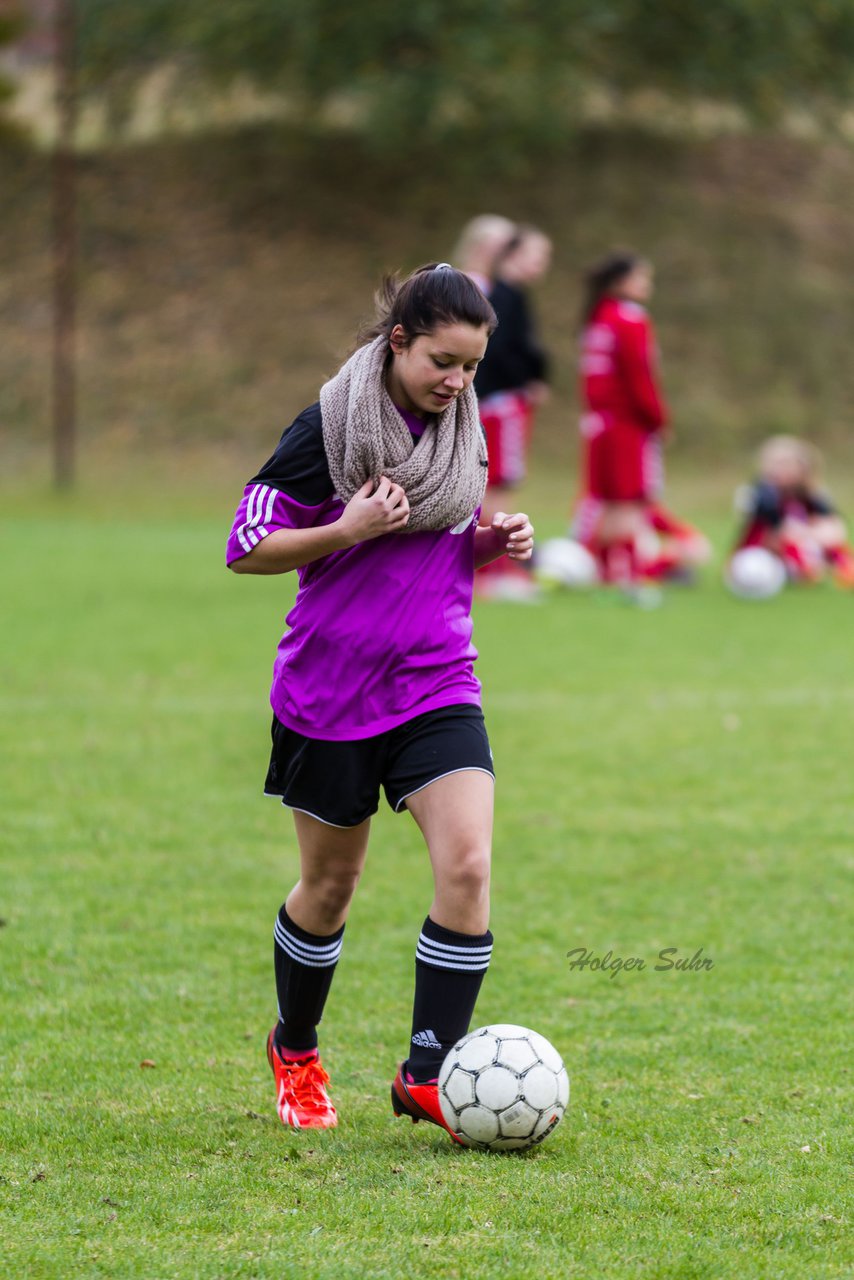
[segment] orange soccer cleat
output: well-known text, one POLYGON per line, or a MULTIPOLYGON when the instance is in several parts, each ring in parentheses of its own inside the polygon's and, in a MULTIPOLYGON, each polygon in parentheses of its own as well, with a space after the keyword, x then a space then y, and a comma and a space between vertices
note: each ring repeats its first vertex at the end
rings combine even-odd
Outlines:
POLYGON ((283 1124, 294 1129, 319 1128, 331 1128, 337 1126, 337 1113, 326 1091, 329 1077, 316 1055, 305 1060, 290 1060, 282 1058, 274 1037, 275 1028, 270 1031, 267 1041, 267 1056, 276 1081, 277 1093, 277 1112, 283 1124))
POLYGON ((391 1099, 394 1116, 409 1115, 415 1124, 422 1120, 432 1123, 446 1130, 456 1143, 462 1142, 445 1121, 442 1115, 436 1081, 418 1084, 406 1078, 407 1074, 401 1065, 391 1087, 391 1099))
POLYGON ((854 558, 841 558, 833 563, 833 577, 834 581, 838 587, 848 590, 854 589, 854 558))

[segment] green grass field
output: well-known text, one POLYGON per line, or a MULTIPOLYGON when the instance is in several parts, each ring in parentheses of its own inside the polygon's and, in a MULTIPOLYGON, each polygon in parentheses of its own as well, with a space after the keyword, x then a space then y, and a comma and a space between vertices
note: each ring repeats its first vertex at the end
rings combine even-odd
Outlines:
MULTIPOLYGON (((850 919, 845 910, 851 864, 852 599, 826 587, 751 606, 729 599, 712 571, 700 590, 672 592, 658 612, 639 612, 599 596, 556 596, 540 608, 480 605, 475 634, 498 775, 493 922, 497 947, 476 1020, 526 1022, 562 1049, 573 1083, 569 1115, 545 1146, 522 1158, 456 1150, 440 1131, 392 1119, 387 1088, 408 1036, 414 944, 431 893, 426 858, 411 820, 381 812, 321 1034, 342 1122, 331 1134, 289 1135, 279 1126, 262 1042, 273 1018, 272 923, 297 868, 288 814, 260 794, 268 750, 267 683, 291 582, 233 577, 222 566, 224 540, 239 490, 206 496, 189 480, 154 501, 114 486, 96 502, 11 494, 3 518, 5 624, 0 643, 3 778, 0 874, 0 1256, 8 1278, 420 1277, 517 1278, 841 1277, 852 1273, 845 1175, 850 1149, 850 919), (647 961, 643 973, 571 971, 565 954, 578 947, 647 961), (711 971, 654 971, 660 948, 712 958, 711 971)), ((728 524, 721 510, 713 524, 720 543, 728 524)))

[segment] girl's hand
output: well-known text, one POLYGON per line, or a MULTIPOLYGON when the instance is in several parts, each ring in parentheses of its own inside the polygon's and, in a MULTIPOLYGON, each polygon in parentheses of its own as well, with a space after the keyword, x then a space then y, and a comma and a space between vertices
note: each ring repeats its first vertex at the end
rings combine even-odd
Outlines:
POLYGON ((350 546, 389 533, 400 531, 409 520, 409 505, 403 488, 383 476, 375 486, 373 480, 369 480, 351 497, 337 523, 350 546))
POLYGON ((524 561, 531 559, 534 543, 534 529, 525 513, 518 513, 510 515, 498 511, 493 517, 490 530, 509 559, 524 561))

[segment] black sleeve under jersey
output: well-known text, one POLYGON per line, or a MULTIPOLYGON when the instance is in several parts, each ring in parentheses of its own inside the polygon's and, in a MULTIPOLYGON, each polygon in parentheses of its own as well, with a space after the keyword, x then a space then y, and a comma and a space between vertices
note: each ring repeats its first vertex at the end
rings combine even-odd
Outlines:
POLYGON ((282 491, 297 502, 306 506, 316 506, 327 500, 334 492, 323 441, 321 410, 318 402, 303 411, 284 432, 274 453, 249 483, 260 483, 282 491))
POLYGON ((810 515, 823 516, 831 516, 836 514, 836 509, 834 505, 827 494, 816 491, 805 496, 805 504, 810 515))
POLYGON ((757 481, 753 486, 750 494, 749 513, 754 519, 771 528, 777 528, 782 524, 785 513, 780 493, 776 486, 772 485, 765 481, 757 481))
POLYGON ((548 375, 547 358, 539 342, 527 300, 522 290, 499 281, 494 287, 489 296, 498 319, 498 327, 490 339, 485 356, 478 369, 474 383, 477 395, 482 398, 498 392, 517 390, 534 381, 544 381, 548 375))
MULTIPOLYGON (((779 528, 786 516, 786 500, 777 487, 765 481, 757 481, 751 492, 750 513, 754 519, 771 528, 779 528)), ((819 492, 806 491, 794 495, 796 501, 811 515, 822 516, 835 514, 835 509, 828 496, 819 492)))
POLYGON ((525 381, 547 381, 549 376, 548 357, 540 342, 534 318, 527 295, 522 291, 520 299, 520 321, 523 338, 521 345, 521 357, 527 368, 528 377, 525 381))

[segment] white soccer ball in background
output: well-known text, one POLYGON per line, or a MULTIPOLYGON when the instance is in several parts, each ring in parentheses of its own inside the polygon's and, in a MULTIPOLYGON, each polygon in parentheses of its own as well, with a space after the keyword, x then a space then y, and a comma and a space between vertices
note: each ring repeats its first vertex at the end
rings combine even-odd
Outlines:
POLYGON ((569 1103, 569 1079, 560 1055, 546 1038, 531 1030, 512 1024, 494 1024, 474 1031, 460 1039, 447 1056, 439 1073, 438 1086, 441 1109, 447 1124, 466 1146, 498 1151, 521 1150, 543 1141, 560 1121, 569 1103))
POLYGON ((534 571, 537 578, 546 585, 558 586, 570 589, 585 589, 596 585, 599 579, 598 567, 595 558, 583 545, 569 538, 555 538, 547 540, 537 547, 535 554, 534 571))
POLYGON ((758 547, 747 547, 735 552, 725 570, 725 582, 730 591, 741 598, 758 600, 773 597, 781 591, 786 582, 786 570, 780 558, 764 548, 758 547))

